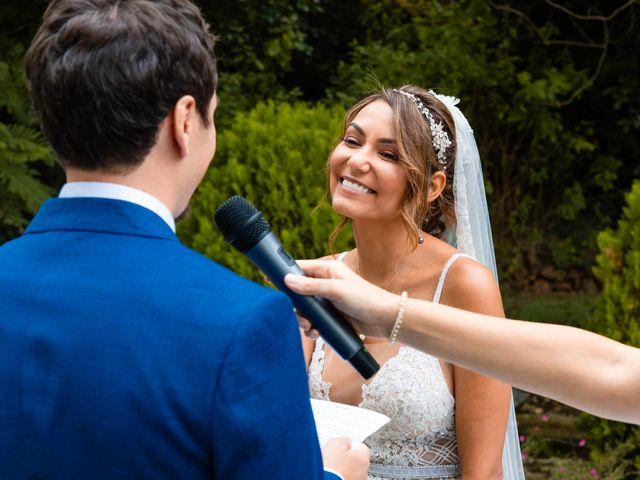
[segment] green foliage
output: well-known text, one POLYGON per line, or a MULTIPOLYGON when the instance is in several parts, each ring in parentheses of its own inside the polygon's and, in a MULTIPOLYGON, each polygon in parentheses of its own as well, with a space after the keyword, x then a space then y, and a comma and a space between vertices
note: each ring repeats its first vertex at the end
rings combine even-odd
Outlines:
POLYGON ((590 478, 597 478, 603 480, 623 480, 631 478, 636 478, 634 473, 631 477, 630 472, 633 468, 628 458, 629 452, 633 450, 634 446, 630 440, 607 450, 596 459, 586 460, 576 456, 559 458, 554 456, 552 451, 547 463, 541 467, 541 472, 544 473, 544 478, 550 480, 582 480, 590 478))
MULTIPOLYGON (((597 266, 593 268, 595 275, 602 281, 603 289, 597 303, 597 308, 591 323, 591 329, 606 336, 627 344, 640 347, 640 181, 636 181, 627 195, 622 217, 618 222, 616 229, 608 229, 598 234, 598 244, 600 252, 597 257, 597 266)), ((634 461, 636 470, 640 470, 640 429, 636 426, 603 420, 585 415, 583 420, 589 429, 594 446, 592 454, 595 459, 600 458, 606 450, 624 442, 631 441, 635 448, 628 455, 634 461)))
POLYGON ((631 439, 606 448, 597 458, 589 458, 589 450, 593 440, 581 426, 580 411, 544 397, 528 394, 526 401, 517 407, 517 414, 520 443, 524 464, 526 479, 573 480, 592 478, 607 480, 619 480, 637 478, 629 454, 636 446, 631 439))
POLYGON ((368 30, 365 40, 353 43, 349 60, 340 63, 333 86, 329 92, 330 97, 349 103, 372 88, 371 76, 375 77, 385 84, 394 86, 406 83, 415 83, 435 89, 443 93, 461 93, 470 85, 495 85, 495 78, 485 70, 492 47, 488 45, 494 32, 495 20, 485 2, 480 1, 443 3, 435 1, 398 2, 393 0, 371 1, 365 1, 366 8, 363 12, 362 26, 368 30))
MULTIPOLYGON (((239 113, 234 119, 232 126, 219 134, 216 156, 204 180, 193 199, 191 214, 179 227, 179 233, 185 243, 246 277, 261 281, 263 276, 247 260, 224 241, 213 220, 216 208, 232 194, 242 195, 263 213, 287 250, 296 258, 313 258, 328 254, 327 237, 338 220, 327 201, 322 202, 326 183, 325 172, 328 155, 340 132, 343 109, 312 106, 303 103, 283 104, 269 103, 257 105, 250 113, 239 113)), ((339 248, 346 247, 351 237, 346 231, 339 248)))
POLYGON ((585 293, 572 293, 566 294, 552 293, 544 295, 537 295, 514 293, 506 293, 503 297, 506 316, 523 320, 566 325, 582 328, 587 328, 594 309, 594 302, 593 297, 585 293))
POLYGON ((598 244, 600 252, 597 257, 597 265, 594 269, 594 273, 603 282, 603 289, 599 302, 599 307, 593 321, 593 327, 602 334, 623 342, 640 347, 640 181, 636 181, 627 195, 622 217, 618 222, 617 229, 608 229, 598 234, 598 244))
POLYGON ((19 234, 43 200, 52 194, 52 189, 43 183, 40 177, 43 170, 50 169, 54 163, 52 152, 40 134, 32 117, 27 99, 25 82, 22 66, 23 46, 1 39, 0 44, 6 47, 0 55, 0 91, 4 92, 0 99, 0 242, 19 234))
POLYGON ((220 78, 219 95, 222 101, 217 115, 219 123, 226 125, 237 111, 247 111, 254 107, 258 101, 269 99, 279 101, 295 100, 302 94, 299 87, 288 88, 284 85, 286 76, 292 72, 295 58, 299 56, 308 57, 313 54, 313 45, 308 41, 309 17, 323 10, 320 3, 303 0, 284 2, 277 0, 236 0, 232 2, 218 0, 198 1, 219 40, 216 47, 216 54, 219 60, 220 78))

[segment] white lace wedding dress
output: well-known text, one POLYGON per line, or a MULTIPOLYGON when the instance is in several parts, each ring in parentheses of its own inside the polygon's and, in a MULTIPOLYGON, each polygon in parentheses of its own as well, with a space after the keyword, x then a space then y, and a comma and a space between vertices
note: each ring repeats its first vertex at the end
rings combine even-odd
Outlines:
MULTIPOLYGON (((459 467, 455 427, 455 401, 444 378, 438 359, 407 346, 401 346, 396 356, 384 363, 371 382, 362 386, 362 401, 359 406, 385 414, 392 420, 365 441, 372 453, 369 480, 459 479, 459 467)), ((331 384, 324 381, 322 377, 324 365, 325 343, 320 337, 316 343, 309 368, 310 389, 312 398, 330 400, 331 384)), ((440 276, 433 301, 438 303, 449 266, 463 254, 456 254, 449 259, 440 276)))

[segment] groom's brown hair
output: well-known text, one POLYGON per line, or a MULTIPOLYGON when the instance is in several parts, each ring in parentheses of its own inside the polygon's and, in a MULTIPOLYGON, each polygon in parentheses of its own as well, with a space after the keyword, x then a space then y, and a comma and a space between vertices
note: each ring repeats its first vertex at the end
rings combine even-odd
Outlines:
POLYGON ((205 125, 209 124, 209 105, 217 86, 217 71, 214 50, 214 38, 196 6, 187 0, 53 0, 46 10, 43 21, 33 40, 26 57, 26 69, 31 100, 44 132, 63 164, 83 170, 126 171, 138 166, 155 143, 159 126, 181 96, 191 95, 195 98, 197 109, 205 125))

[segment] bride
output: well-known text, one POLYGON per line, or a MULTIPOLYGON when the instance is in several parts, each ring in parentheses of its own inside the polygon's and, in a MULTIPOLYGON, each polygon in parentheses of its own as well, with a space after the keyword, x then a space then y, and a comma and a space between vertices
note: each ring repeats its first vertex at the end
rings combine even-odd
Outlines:
MULTIPOLYGON (((496 277, 491 235, 479 157, 472 130, 456 105, 457 100, 409 85, 396 89, 383 88, 357 103, 347 112, 340 141, 331 153, 328 164, 329 187, 333 209, 344 217, 330 238, 334 238, 350 219, 357 248, 339 255, 339 259, 365 279, 389 291, 494 316, 505 316, 496 277)), ((509 386, 397 343, 393 335, 389 340, 364 338, 364 343, 382 367, 376 375, 366 383, 351 366, 340 358, 323 340, 303 339, 312 397, 341 402, 375 410, 391 417, 391 422, 366 440, 371 450, 370 479, 453 479, 524 478, 509 386)))

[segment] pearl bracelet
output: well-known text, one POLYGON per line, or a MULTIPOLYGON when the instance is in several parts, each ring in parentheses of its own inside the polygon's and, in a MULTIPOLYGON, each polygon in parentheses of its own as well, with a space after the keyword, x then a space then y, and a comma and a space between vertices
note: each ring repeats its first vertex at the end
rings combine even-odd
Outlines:
POLYGON ((405 307, 408 296, 407 290, 401 293, 401 298, 399 308, 397 314, 389 339, 389 343, 391 344, 395 343, 397 335, 401 326, 403 320, 405 307))

